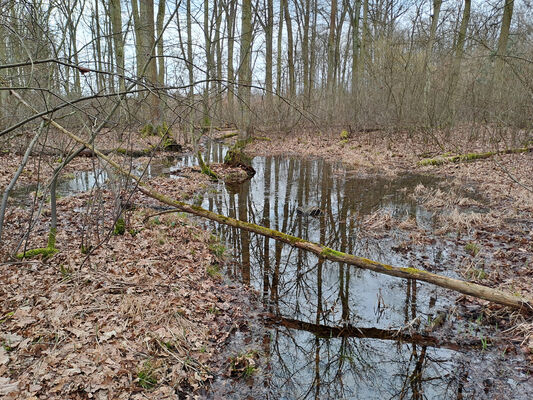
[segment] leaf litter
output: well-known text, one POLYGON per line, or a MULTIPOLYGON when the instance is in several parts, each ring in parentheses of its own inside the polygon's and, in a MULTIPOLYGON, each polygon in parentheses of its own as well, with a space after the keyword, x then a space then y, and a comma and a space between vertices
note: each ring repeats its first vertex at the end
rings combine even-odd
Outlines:
MULTIPOLYGON (((219 276, 208 274, 209 268, 224 262, 210 250, 212 237, 184 215, 176 213, 160 213, 155 203, 137 193, 114 193, 109 190, 95 190, 58 200, 58 223, 57 246, 61 251, 48 259, 3 262, 0 266, 0 397, 8 399, 87 399, 193 398, 201 395, 214 377, 228 374, 225 347, 232 333, 253 323, 257 311, 254 292, 243 286, 225 283, 219 276), (113 224, 120 215, 126 222, 124 234, 112 236, 113 224), (118 204, 126 199, 133 205, 119 215, 118 204)), ((188 179, 157 178, 151 183, 157 190, 178 198, 190 198, 209 183, 207 178, 191 170, 184 172, 188 179)), ((0 256, 5 261, 26 233, 30 217, 29 209, 12 208, 6 219, 4 242, 0 247, 0 256)), ((45 207, 27 238, 27 249, 45 245, 50 219, 49 210, 45 207)))

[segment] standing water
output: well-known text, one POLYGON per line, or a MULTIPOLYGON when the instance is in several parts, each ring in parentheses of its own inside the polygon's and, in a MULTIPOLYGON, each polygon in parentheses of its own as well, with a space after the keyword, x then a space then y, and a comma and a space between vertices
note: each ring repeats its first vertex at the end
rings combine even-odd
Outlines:
MULTIPOLYGON (((432 323, 450 307, 453 294, 442 289, 422 282, 403 280, 320 259, 312 254, 249 232, 213 223, 213 227, 233 251, 239 262, 228 273, 256 290, 274 322, 271 332, 259 350, 269 361, 260 384, 252 385, 253 398, 315 399, 477 399, 504 396, 515 399, 533 398, 533 385, 519 367, 519 361, 479 345, 484 340, 482 332, 465 324, 465 337, 476 338, 477 347, 459 346, 460 339, 450 337, 437 339, 430 334, 432 323), (399 331, 406 327, 425 334, 406 335, 399 331)), ((409 239, 409 231, 396 230, 395 221, 411 218, 430 235, 436 223, 431 213, 416 204, 411 195, 418 183, 430 188, 442 183, 436 177, 413 175, 390 178, 363 176, 345 170, 343 166, 319 160, 279 157, 255 157, 253 166, 257 173, 252 180, 236 186, 220 184, 217 192, 204 199, 202 206, 220 214, 261 225, 342 251, 393 265, 428 268, 453 277, 455 271, 446 269, 461 251, 451 240, 430 240, 431 244, 400 246, 409 239), (389 216, 377 237, 371 232, 372 216, 389 216)), ((222 162, 223 147, 214 145, 205 157, 212 162, 222 162)), ((242 398, 243 392, 217 388, 215 383, 214 390, 225 397, 242 398)))

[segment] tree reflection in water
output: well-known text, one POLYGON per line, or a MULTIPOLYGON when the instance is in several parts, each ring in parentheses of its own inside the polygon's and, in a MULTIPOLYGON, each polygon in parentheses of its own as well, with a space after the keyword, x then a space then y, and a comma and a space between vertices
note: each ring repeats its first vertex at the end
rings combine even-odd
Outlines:
MULTIPOLYGON (((491 393, 474 382, 468 382, 468 364, 479 350, 460 349, 454 343, 439 343, 433 338, 418 334, 399 332, 398 328, 408 326, 417 318, 422 321, 448 305, 441 289, 414 281, 405 281, 322 260, 313 255, 269 239, 230 227, 215 225, 217 232, 232 248, 241 265, 227 272, 258 290, 266 309, 271 313, 272 334, 264 350, 270 360, 272 373, 268 379, 270 398, 363 399, 434 399, 483 398, 491 393)), ((396 265, 410 265, 418 259, 441 265, 451 264, 450 254, 454 251, 452 242, 439 242, 421 247, 413 247, 409 253, 398 253, 392 249, 408 237, 408 233, 392 227, 377 238, 368 234, 362 221, 364 217, 380 209, 400 218, 409 216, 416 219, 418 225, 430 231, 433 225, 432 215, 416 204, 408 195, 418 183, 428 187, 438 183, 434 177, 408 175, 391 179, 375 176, 359 176, 347 173, 340 166, 318 160, 303 160, 279 157, 256 157, 253 166, 257 172, 252 180, 236 187, 220 186, 220 193, 205 200, 204 206, 215 212, 269 227, 349 253, 396 265), (319 206, 323 213, 317 218, 296 213, 297 207, 319 206)), ((218 148, 209 152, 211 161, 220 161, 223 155, 218 148)))

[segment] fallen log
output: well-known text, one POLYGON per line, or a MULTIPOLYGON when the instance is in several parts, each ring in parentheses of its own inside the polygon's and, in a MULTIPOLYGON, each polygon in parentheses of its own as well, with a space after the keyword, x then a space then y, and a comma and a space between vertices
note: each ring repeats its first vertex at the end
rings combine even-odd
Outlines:
MULTIPOLYGON (((100 158, 116 169, 118 173, 137 182, 139 190, 144 194, 167 205, 175 207, 178 211, 192 214, 230 226, 269 237, 297 248, 311 252, 321 258, 350 265, 382 274, 407 279, 421 280, 435 285, 503 305, 518 309, 525 312, 533 312, 533 300, 522 296, 508 293, 481 285, 439 275, 412 267, 396 267, 361 257, 337 251, 321 244, 312 242, 262 226, 218 214, 198 206, 192 205, 170 198, 152 189, 138 177, 125 170, 117 163, 102 153, 91 144, 71 132, 44 114, 42 118, 47 121, 60 131, 91 150, 100 158)), ((38 112, 26 102, 17 94, 17 98, 36 113, 38 112)))
POLYGON ((510 154, 514 154, 528 152, 533 152, 533 147, 525 147, 523 148, 509 149, 501 151, 494 151, 482 153, 470 153, 451 156, 441 156, 434 158, 427 158, 422 160, 418 162, 419 166, 435 165, 433 166, 441 165, 449 163, 455 163, 480 159, 485 159, 491 157, 495 155, 510 154))

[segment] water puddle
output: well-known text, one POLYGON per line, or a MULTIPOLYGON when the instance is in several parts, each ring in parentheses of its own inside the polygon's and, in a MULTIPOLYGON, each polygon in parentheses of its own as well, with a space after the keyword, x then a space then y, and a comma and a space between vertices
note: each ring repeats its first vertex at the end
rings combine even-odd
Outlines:
MULTIPOLYGON (((482 345, 485 332, 469 323, 460 337, 436 338, 435 321, 449 309, 454 294, 422 282, 402 280, 319 259, 314 255, 248 232, 204 221, 205 226, 214 229, 239 261, 226 271, 229 275, 253 287, 269 313, 270 335, 255 344, 268 360, 268 366, 253 380, 228 389, 222 380, 213 385, 212 397, 241 398, 250 390, 255 398, 291 399, 320 398, 372 399, 395 398, 492 398, 507 394, 514 398, 532 398, 533 386, 527 374, 520 372, 520 361, 482 345), (403 334, 402 327, 425 334, 403 334)), ((318 160, 290 159, 283 157, 255 157, 253 165, 257 173, 252 180, 237 186, 219 185, 218 192, 205 198, 202 206, 215 212, 262 225, 343 251, 398 266, 421 266, 449 276, 456 276, 451 267, 456 256, 465 252, 452 241, 430 238, 438 223, 431 212, 417 205, 411 194, 419 183, 430 189, 447 184, 436 177, 416 175, 387 178, 361 175, 356 171, 345 171, 343 166, 318 160), (396 222, 412 218, 431 240, 404 248, 400 244, 409 239, 409 230, 399 229, 396 222), (371 231, 374 215, 385 215, 385 227, 377 237, 371 231), (318 216, 307 215, 311 207, 321 210, 318 216)), ((237 338, 232 348, 235 353, 242 353, 252 349, 237 338)), ((218 161, 222 156, 213 151, 209 160, 218 161)))

